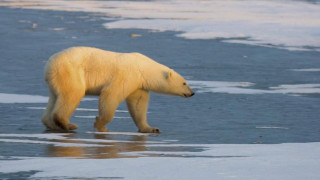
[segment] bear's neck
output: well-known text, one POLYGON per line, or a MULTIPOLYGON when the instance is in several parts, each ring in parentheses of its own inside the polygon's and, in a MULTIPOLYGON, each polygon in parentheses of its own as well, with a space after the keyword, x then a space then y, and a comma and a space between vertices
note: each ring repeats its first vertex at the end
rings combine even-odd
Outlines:
POLYGON ((170 69, 167 67, 163 65, 156 62, 149 62, 151 63, 144 67, 141 67, 140 65, 140 71, 142 79, 142 89, 149 91, 157 92, 158 93, 162 93, 159 91, 161 91, 163 84, 165 80, 165 78, 164 73, 169 71, 170 69))

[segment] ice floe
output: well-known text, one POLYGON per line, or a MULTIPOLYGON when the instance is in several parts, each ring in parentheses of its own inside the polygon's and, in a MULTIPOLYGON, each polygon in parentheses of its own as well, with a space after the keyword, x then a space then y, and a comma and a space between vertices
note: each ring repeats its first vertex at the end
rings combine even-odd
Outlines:
MULTIPOLYGON (((110 178, 139 179, 226 179, 234 178, 242 180, 253 179, 265 180, 274 179, 288 179, 292 180, 305 179, 320 179, 320 174, 318 173, 320 150, 320 143, 296 143, 274 144, 178 144, 175 140, 163 141, 148 141, 146 134, 139 133, 117 132, 98 133, 94 132, 88 132, 87 135, 92 134, 91 138, 77 138, 75 133, 20 134, 0 134, 0 143, 19 143, 39 145, 44 145, 46 157, 34 157, 2 156, 0 162, 0 172, 3 176, 7 173, 20 173, 30 171, 34 171, 30 178, 37 179, 97 179, 110 178), (112 139, 115 135, 129 135, 134 138, 130 140, 120 140, 112 139)), ((274 126, 256 126, 263 128, 283 128, 274 126)))
POLYGON ((246 82, 232 82, 210 81, 188 81, 191 87, 195 89, 198 93, 209 93, 207 92, 216 93, 241 94, 319 94, 320 92, 320 84, 301 84, 285 85, 281 85, 273 87, 269 87, 269 89, 261 89, 247 88, 255 85, 254 83, 246 82))
POLYGON ((306 72, 320 72, 320 68, 310 68, 306 69, 290 69, 293 71, 306 72))
POLYGON ((48 97, 36 95, 17 94, 0 93, 0 103, 34 103, 47 103, 48 101, 48 97))
POLYGON ((269 126, 256 126, 256 129, 290 129, 286 127, 269 126))
POLYGON ((76 111, 87 111, 98 112, 98 109, 86 108, 77 108, 76 111))
POLYGON ((6 137, 23 138, 32 138, 43 139, 56 140, 67 139, 66 135, 67 136, 69 136, 73 134, 71 133, 47 133, 43 134, 0 134, 1 139, 2 137, 6 137))
POLYGON ((150 153, 156 156, 152 156, 136 158, 108 159, 79 159, 67 157, 15 157, 8 160, 0 160, 0 173, 14 173, 30 171, 36 171, 30 178, 63 179, 82 179, 86 178, 91 179, 116 178, 131 179, 223 179, 236 179, 241 180, 254 179, 265 180, 274 179, 279 180, 288 179, 292 180, 309 179, 319 179, 318 167, 320 166, 319 156, 320 148, 320 143, 289 143, 287 144, 270 144, 266 145, 262 144, 253 145, 245 144, 215 144, 199 145, 205 147, 205 150, 197 152, 166 152, 159 151, 155 152, 149 151, 142 151, 139 153, 150 153))
MULTIPOLYGON (((16 103, 47 103, 48 101, 48 97, 44 96, 36 95, 18 94, 2 93, 0 93, 0 103, 7 103, 11 104, 16 103)), ((86 97, 81 100, 83 101, 88 101, 97 100, 97 98, 91 97, 86 97)))
POLYGON ((69 11, 77 11, 99 13, 115 21, 104 24, 106 28, 141 29, 147 29, 155 31, 178 31, 177 36, 189 39, 201 39, 224 38, 224 42, 233 43, 238 43, 270 47, 274 47, 282 49, 295 50, 320 51, 320 37, 318 33, 320 29, 320 5, 317 3, 310 3, 302 1, 291 1, 287 0, 279 1, 261 1, 257 0, 249 1, 238 1, 234 0, 218 1, 177 0, 157 1, 91 1, 87 0, 79 1, 53 0, 8 0, 0 2, 0 6, 7 6, 32 9, 69 11))

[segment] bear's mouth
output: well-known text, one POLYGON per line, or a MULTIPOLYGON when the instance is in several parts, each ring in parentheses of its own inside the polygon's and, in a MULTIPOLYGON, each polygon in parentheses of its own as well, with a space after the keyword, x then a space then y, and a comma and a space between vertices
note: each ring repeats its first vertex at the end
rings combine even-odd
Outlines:
POLYGON ((186 98, 193 96, 195 93, 192 92, 191 94, 184 94, 182 95, 186 98))

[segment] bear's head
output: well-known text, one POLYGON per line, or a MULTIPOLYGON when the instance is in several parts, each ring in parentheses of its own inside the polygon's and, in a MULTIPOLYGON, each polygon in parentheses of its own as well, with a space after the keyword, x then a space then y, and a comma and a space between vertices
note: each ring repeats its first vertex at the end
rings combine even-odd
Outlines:
POLYGON ((163 72, 163 77, 165 82, 162 86, 162 93, 178 96, 184 97, 186 98, 190 97, 194 95, 194 93, 189 86, 184 78, 179 74, 173 70, 171 69, 168 70, 163 72))

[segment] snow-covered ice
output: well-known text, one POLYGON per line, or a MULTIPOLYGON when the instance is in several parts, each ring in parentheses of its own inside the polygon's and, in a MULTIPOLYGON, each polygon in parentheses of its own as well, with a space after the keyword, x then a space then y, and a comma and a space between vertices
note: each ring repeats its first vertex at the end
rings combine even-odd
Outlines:
POLYGON ((32 95, 20 94, 16 94, 0 93, 0 103, 47 103, 48 101, 48 97, 41 96, 37 95, 32 95))
POLYGON ((269 87, 269 89, 260 89, 248 88, 255 85, 254 83, 246 82, 232 82, 212 81, 188 81, 191 87, 197 90, 196 91, 196 92, 201 93, 211 92, 212 93, 217 93, 240 94, 319 94, 320 92, 320 84, 292 84, 281 85, 273 87, 269 87))
POLYGON ((320 72, 320 68, 309 68, 305 69, 290 69, 293 71, 307 72, 320 72))
POLYGON ((268 180, 272 179, 279 180, 320 179, 320 174, 318 170, 320 166, 320 143, 291 143, 286 144, 221 144, 189 145, 192 146, 201 146, 207 150, 199 152, 163 152, 159 151, 155 152, 150 151, 138 152, 138 154, 154 154, 155 158, 151 156, 147 157, 111 159, 85 159, 54 157, 15 157, 15 159, 5 160, 0 160, 0 172, 5 173, 14 173, 26 171, 36 171, 31 178, 55 178, 59 179, 68 178, 91 178, 95 179, 104 178, 145 179, 231 179, 246 180, 251 179, 268 180))
MULTIPOLYGON (((8 104, 16 103, 47 103, 48 101, 48 97, 44 96, 37 95, 19 94, 18 94, 0 93, 0 103, 10 103, 8 104)), ((86 97, 81 100, 86 101, 97 100, 97 98, 90 97, 86 97)), ((33 107, 29 108, 32 109, 32 108, 33 107)))
MULTIPOLYGON (((320 166, 320 142, 308 143, 261 144, 179 144, 175 140, 165 141, 131 141, 100 139, 74 138, 75 134, 69 133, 50 133, 46 134, 0 134, 0 142, 7 143, 35 144, 39 146, 48 146, 47 152, 51 152, 55 157, 26 157, 22 156, 6 157, 2 157, 0 161, 0 173, 15 173, 31 171, 35 172, 30 178, 62 179, 93 178, 91 179, 108 178, 141 179, 234 179, 245 180, 252 179, 267 180, 271 179, 282 180, 319 179, 320 177, 318 170, 320 166)), ((140 133, 125 133, 115 132, 113 133, 93 133, 96 134, 129 135, 139 137, 140 133)), ((260 127, 263 128, 281 128, 279 127, 260 127)))
POLYGON ((261 1, 257 0, 251 1, 247 0, 243 1, 229 0, 223 1, 170 0, 164 1, 87 1, 39 0, 8 0, 0 3, 0 6, 8 6, 32 9, 90 12, 103 14, 115 21, 104 24, 106 28, 139 29, 146 29, 158 31, 178 31, 177 36, 189 39, 201 39, 224 38, 224 42, 245 44, 279 48, 281 49, 311 51, 320 51, 320 38, 319 34, 320 26, 320 5, 301 1, 290 1, 286 0, 280 1, 261 1))

